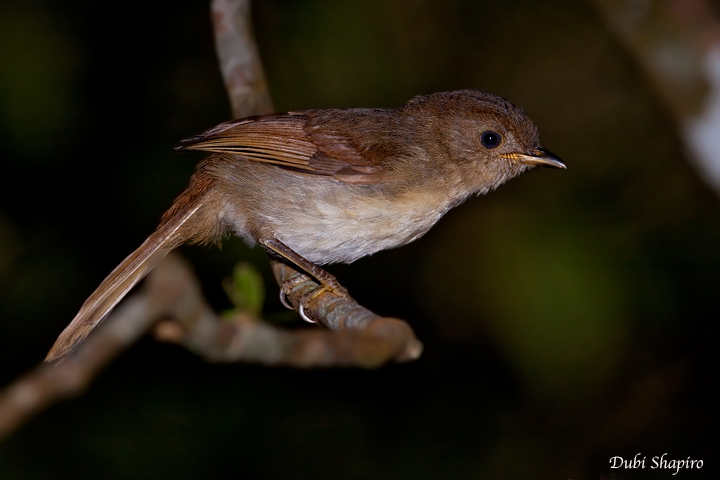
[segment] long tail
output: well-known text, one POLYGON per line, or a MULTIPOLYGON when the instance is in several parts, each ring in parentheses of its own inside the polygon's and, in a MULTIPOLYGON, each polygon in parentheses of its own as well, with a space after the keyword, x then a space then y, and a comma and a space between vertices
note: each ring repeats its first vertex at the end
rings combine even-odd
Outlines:
POLYGON ((104 318, 108 313, 128 292, 140 280, 171 250, 190 240, 205 240, 212 234, 200 218, 202 208, 206 203, 206 188, 201 188, 199 192, 191 188, 181 195, 164 217, 160 226, 144 243, 112 271, 85 302, 76 316, 60 335, 47 355, 45 362, 57 361, 74 349, 104 318))

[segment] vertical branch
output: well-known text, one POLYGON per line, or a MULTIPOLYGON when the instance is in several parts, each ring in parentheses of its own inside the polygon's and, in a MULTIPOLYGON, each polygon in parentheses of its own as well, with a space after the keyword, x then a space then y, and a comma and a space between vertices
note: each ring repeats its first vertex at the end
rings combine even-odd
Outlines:
POLYGON ((252 29, 250 10, 250 0, 213 0, 211 6, 212 19, 214 28, 216 48, 222 74, 235 118, 272 112, 273 108, 257 46, 252 29))

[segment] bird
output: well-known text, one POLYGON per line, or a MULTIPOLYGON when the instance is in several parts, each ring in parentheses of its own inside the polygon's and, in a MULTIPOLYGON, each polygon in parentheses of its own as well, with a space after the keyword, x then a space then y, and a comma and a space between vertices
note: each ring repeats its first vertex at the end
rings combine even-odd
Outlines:
POLYGON ((348 292, 321 265, 351 262, 379 251, 401 246, 420 238, 447 212, 473 195, 483 195, 535 166, 567 168, 558 157, 542 147, 537 128, 523 110, 498 95, 467 89, 416 96, 399 108, 354 108, 295 111, 254 116, 219 124, 201 134, 182 141, 176 150, 209 152, 190 179, 189 185, 163 216, 157 229, 103 280, 55 342, 44 361, 55 362, 67 355, 103 320, 110 310, 170 251, 185 243, 217 243, 227 234, 238 235, 251 246, 258 244, 316 278, 322 289, 344 295, 348 292))

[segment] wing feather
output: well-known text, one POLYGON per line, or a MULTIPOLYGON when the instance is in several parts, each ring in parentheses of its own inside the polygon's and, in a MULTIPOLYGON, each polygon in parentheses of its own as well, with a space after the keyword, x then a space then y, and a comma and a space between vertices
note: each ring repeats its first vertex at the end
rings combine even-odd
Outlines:
POLYGON ((212 152, 235 154, 247 159, 276 165, 297 173, 330 176, 338 180, 355 184, 369 184, 376 183, 380 177, 381 170, 378 166, 369 164, 358 149, 349 139, 336 132, 329 132, 320 136, 315 128, 306 133, 307 116, 301 112, 292 113, 274 114, 253 117, 221 124, 197 136, 183 141, 176 150, 198 150, 212 152))

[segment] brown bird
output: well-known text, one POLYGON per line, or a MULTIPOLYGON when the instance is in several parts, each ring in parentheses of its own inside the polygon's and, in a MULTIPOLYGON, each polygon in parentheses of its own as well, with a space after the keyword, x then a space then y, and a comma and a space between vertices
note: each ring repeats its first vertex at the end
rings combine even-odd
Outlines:
POLYGON ((541 147, 536 127, 520 108, 497 96, 472 89, 415 97, 399 109, 334 109, 303 111, 257 116, 224 123, 184 142, 177 150, 199 150, 211 152, 193 175, 188 189, 180 195, 163 217, 158 229, 104 280, 55 342, 45 361, 57 361, 73 349, 165 254, 184 243, 212 243, 231 231, 252 246, 257 243, 293 263, 318 280, 323 288, 345 294, 337 280, 317 265, 339 262, 350 262, 379 251, 407 244, 425 234, 445 213, 473 194, 485 194, 533 166, 566 167, 557 157, 541 147))

